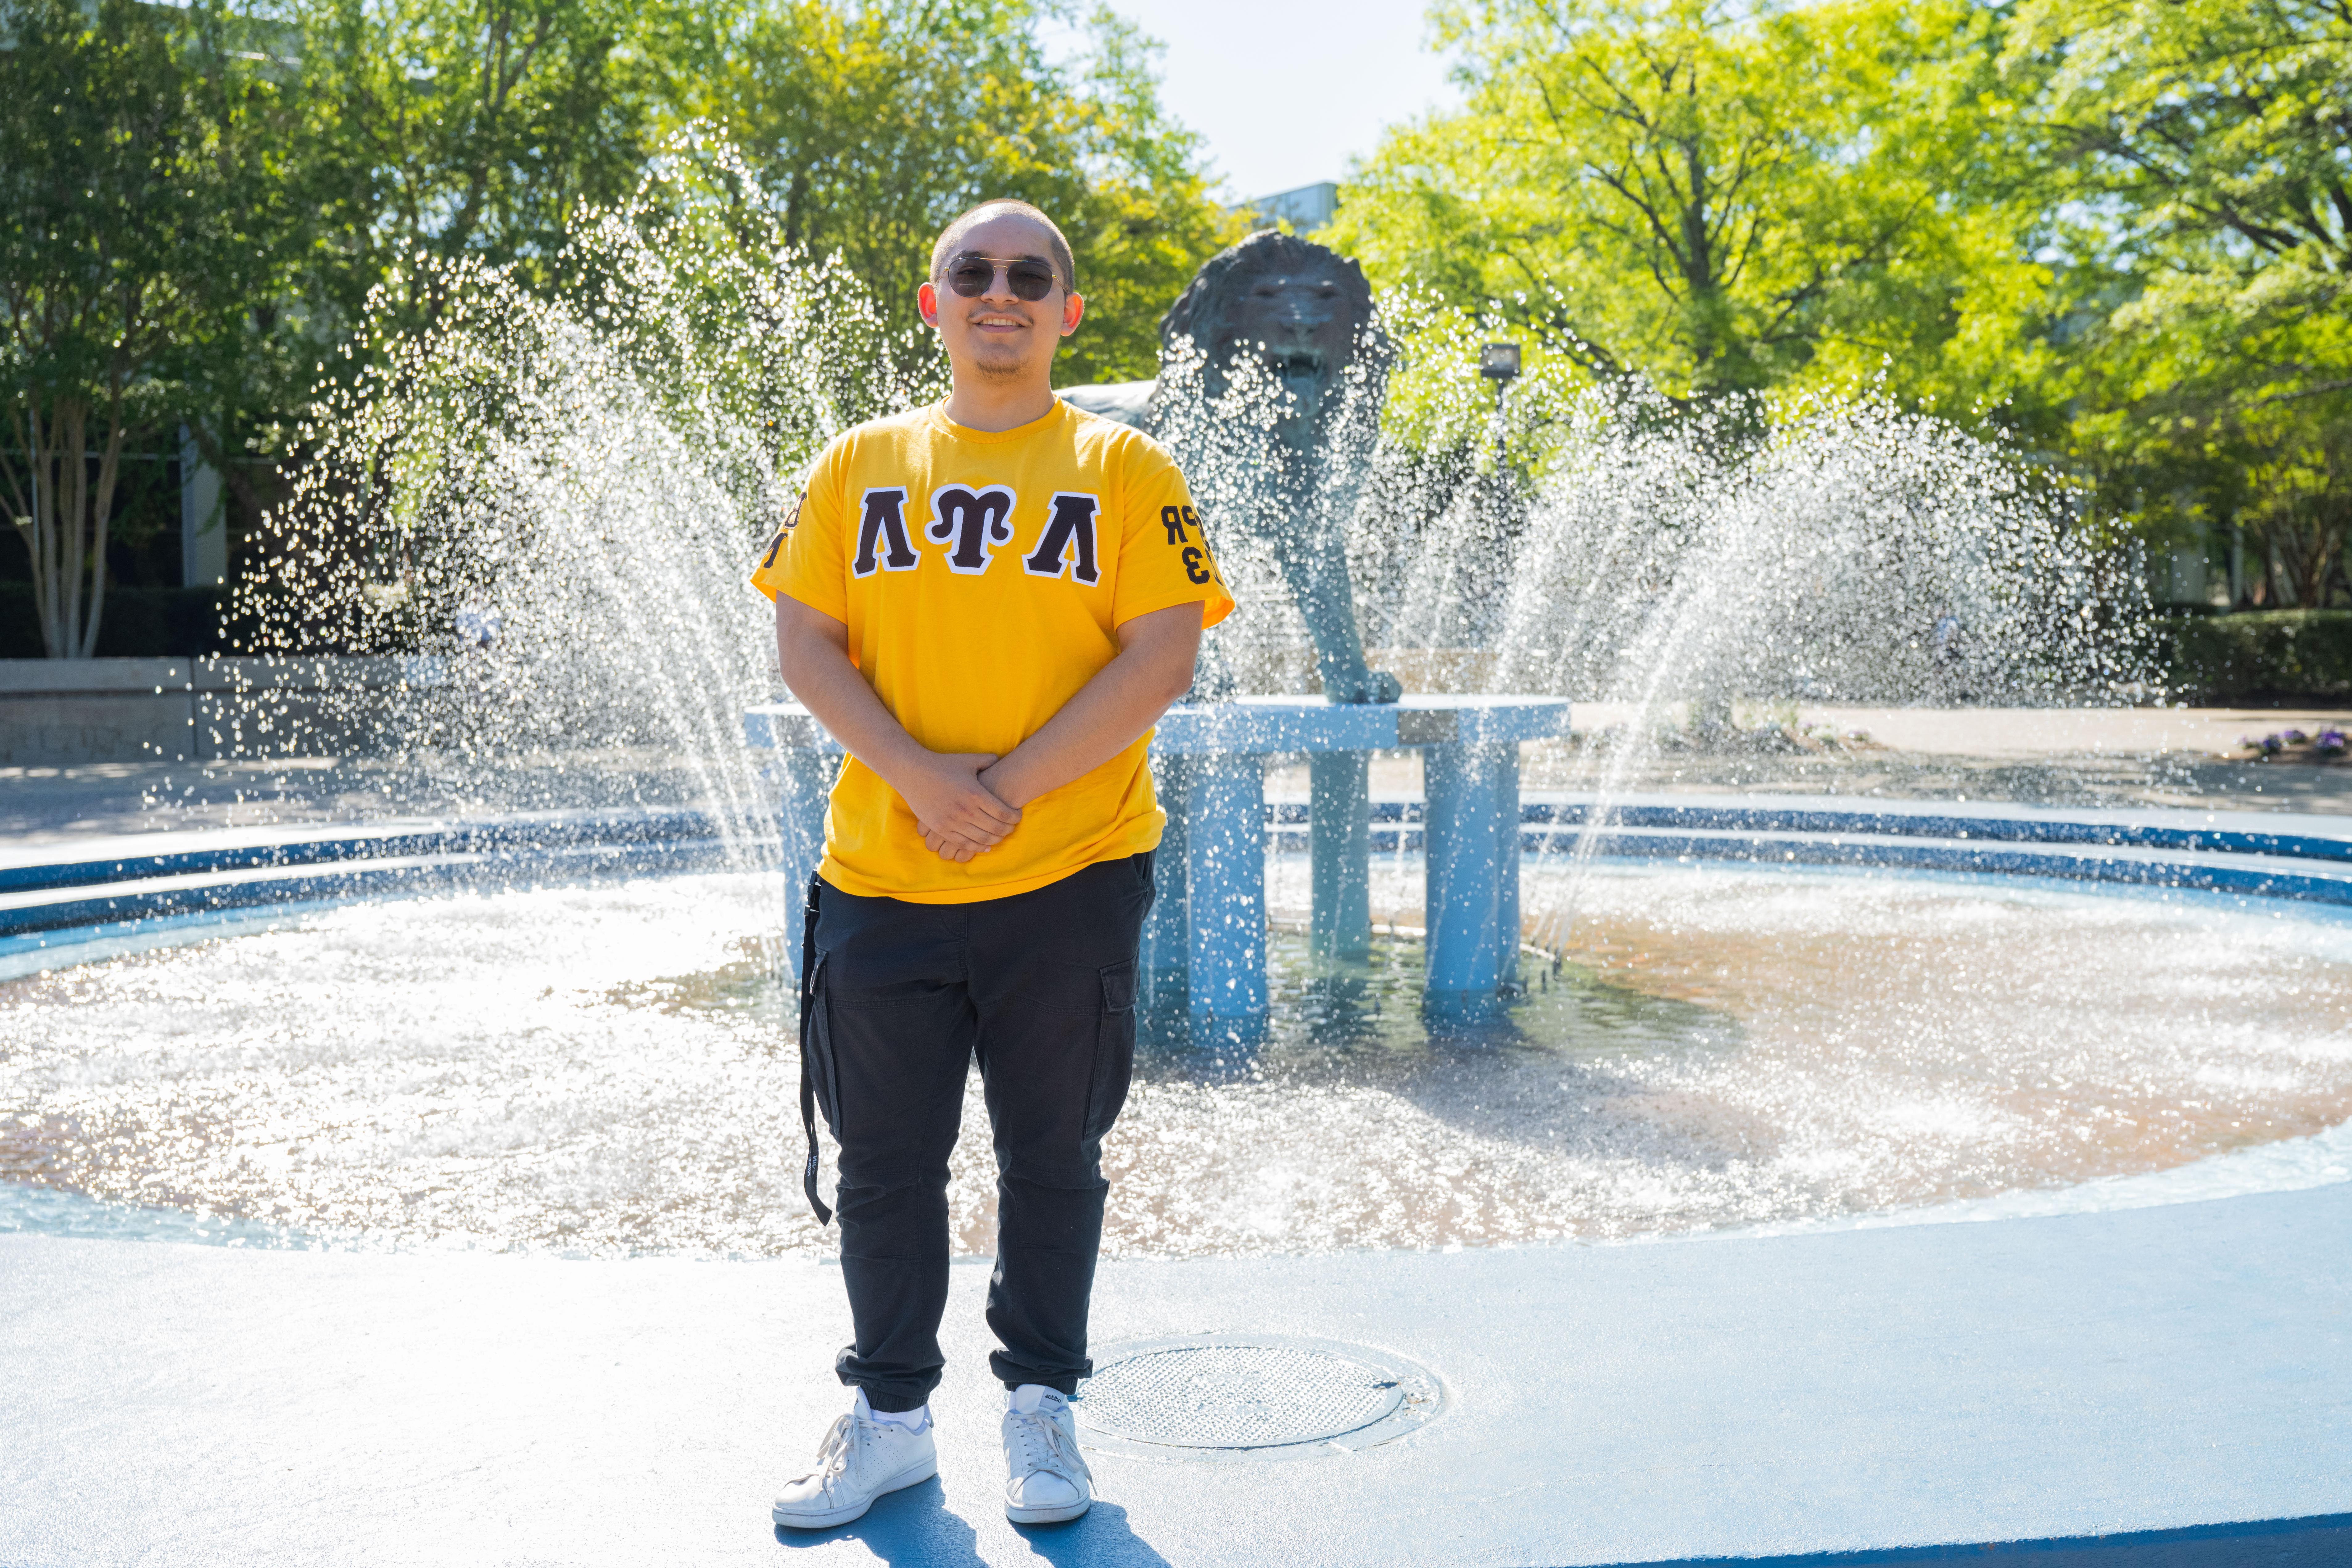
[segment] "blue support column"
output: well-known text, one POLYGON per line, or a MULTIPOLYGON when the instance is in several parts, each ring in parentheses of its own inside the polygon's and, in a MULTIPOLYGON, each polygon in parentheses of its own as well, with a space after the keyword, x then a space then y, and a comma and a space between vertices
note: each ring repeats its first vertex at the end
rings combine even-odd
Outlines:
POLYGON ((1262 1021, 1267 1005, 1264 770, 1263 757, 1254 753, 1213 753, 1191 759, 1187 861, 1191 938, 1189 960, 1190 1010, 1195 1016, 1230 1022, 1262 1021))
POLYGON ((1500 987, 1514 992, 1518 987, 1521 931, 1520 891, 1522 808, 1520 795, 1520 751, 1517 742, 1497 747, 1496 793, 1496 806, 1501 816, 1501 854, 1497 888, 1497 953, 1500 987))
POLYGON ((1497 1010, 1505 978, 1506 865, 1509 867, 1509 953, 1516 959, 1517 827, 1518 805, 1517 742, 1433 744, 1424 753, 1426 877, 1425 910, 1427 974, 1424 1005, 1439 1015, 1474 1016, 1497 1010))
POLYGON ((1309 754, 1310 955, 1319 961, 1360 961, 1369 957, 1370 932, 1369 900, 1369 753, 1361 751, 1339 751, 1309 754))
POLYGON ((1145 925, 1139 953, 1140 978, 1139 1004, 1147 1014, 1181 1016, 1190 1009, 1191 910, 1189 864, 1192 779, 1197 764, 1191 756, 1153 755, 1154 791, 1168 818, 1154 858, 1155 900, 1145 925))

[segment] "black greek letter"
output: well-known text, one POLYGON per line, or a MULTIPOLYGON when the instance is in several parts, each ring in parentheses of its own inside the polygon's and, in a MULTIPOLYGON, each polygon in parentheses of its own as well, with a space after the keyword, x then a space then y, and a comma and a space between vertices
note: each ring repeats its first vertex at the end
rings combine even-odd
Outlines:
POLYGON ((926 527, 926 537, 934 542, 951 544, 946 558, 950 570, 961 574, 977 574, 986 572, 995 547, 1012 540, 1013 531, 1010 519, 1016 499, 1013 489, 998 484, 977 489, 952 484, 934 490, 932 500, 933 519, 926 527))
POLYGON ((865 578, 877 570, 877 546, 885 547, 879 564, 881 570, 908 571, 919 564, 919 556, 908 541, 903 515, 907 491, 903 487, 877 488, 865 490, 857 552, 853 563, 853 577, 865 578))
POLYGON ((1090 494, 1062 492, 1054 495, 1050 517, 1035 549, 1024 559, 1024 572, 1033 576, 1059 578, 1066 568, 1076 582, 1090 585, 1097 583, 1096 516, 1099 509, 1098 498, 1090 494), (1075 564, 1066 563, 1064 557, 1075 552, 1075 564))

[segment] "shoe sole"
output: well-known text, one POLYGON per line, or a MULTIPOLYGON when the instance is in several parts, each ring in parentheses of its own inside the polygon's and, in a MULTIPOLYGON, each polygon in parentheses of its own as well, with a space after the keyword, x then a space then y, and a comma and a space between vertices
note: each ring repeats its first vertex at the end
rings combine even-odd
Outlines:
POLYGON ((931 1459, 914 1467, 877 1487, 873 1494, 860 1503, 819 1513, 790 1513, 780 1508, 772 1508, 772 1518, 777 1526, 803 1530, 824 1530, 854 1521, 863 1517, 881 1496, 929 1480, 937 1474, 936 1456, 931 1459))
POLYGON ((1055 1523, 1070 1521, 1081 1517, 1088 1511, 1092 1500, 1090 1497, 1075 1504, 1054 1507, 1019 1507, 1007 1503, 1005 1510, 1006 1516, 1011 1522, 1018 1524, 1055 1523))

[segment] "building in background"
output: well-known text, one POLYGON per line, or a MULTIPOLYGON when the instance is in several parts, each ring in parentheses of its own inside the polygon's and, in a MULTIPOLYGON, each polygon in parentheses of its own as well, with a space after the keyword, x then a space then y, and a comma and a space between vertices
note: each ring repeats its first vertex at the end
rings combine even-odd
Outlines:
POLYGON ((226 581, 228 560, 228 531, 221 475, 205 461, 192 433, 184 424, 180 428, 180 535, 183 585, 191 587, 224 585, 226 581))
POLYGON ((1335 216, 1339 201, 1338 187, 1335 182, 1324 181, 1261 197, 1239 205, 1234 210, 1251 213, 1254 227, 1264 228, 1286 221, 1295 234, 1308 235, 1328 225, 1335 216))

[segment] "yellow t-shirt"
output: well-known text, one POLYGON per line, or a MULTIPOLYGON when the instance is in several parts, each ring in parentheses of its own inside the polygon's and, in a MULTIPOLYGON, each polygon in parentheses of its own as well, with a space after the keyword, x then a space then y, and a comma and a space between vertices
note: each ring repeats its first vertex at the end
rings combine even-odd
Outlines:
MULTIPOLYGON (((814 464, 795 517, 767 547, 751 581, 772 598, 782 593, 847 625, 850 656, 886 707, 919 743, 936 752, 1008 753, 1049 720, 1119 651, 1114 628, 1144 614, 1198 601, 1210 626, 1233 610, 1182 477, 1166 450, 1139 432, 1056 402, 1052 412, 1018 429, 991 434, 951 424, 936 406, 871 422, 837 437, 814 464)), ((1147 734, 1108 763, 1028 804, 1015 831, 989 851, 960 865, 926 849, 913 815, 895 790, 862 763, 848 758, 831 794, 821 875, 848 893, 945 904, 1001 898, 1046 885, 1095 863, 1155 848, 1164 825, 1146 761, 1147 734)))

